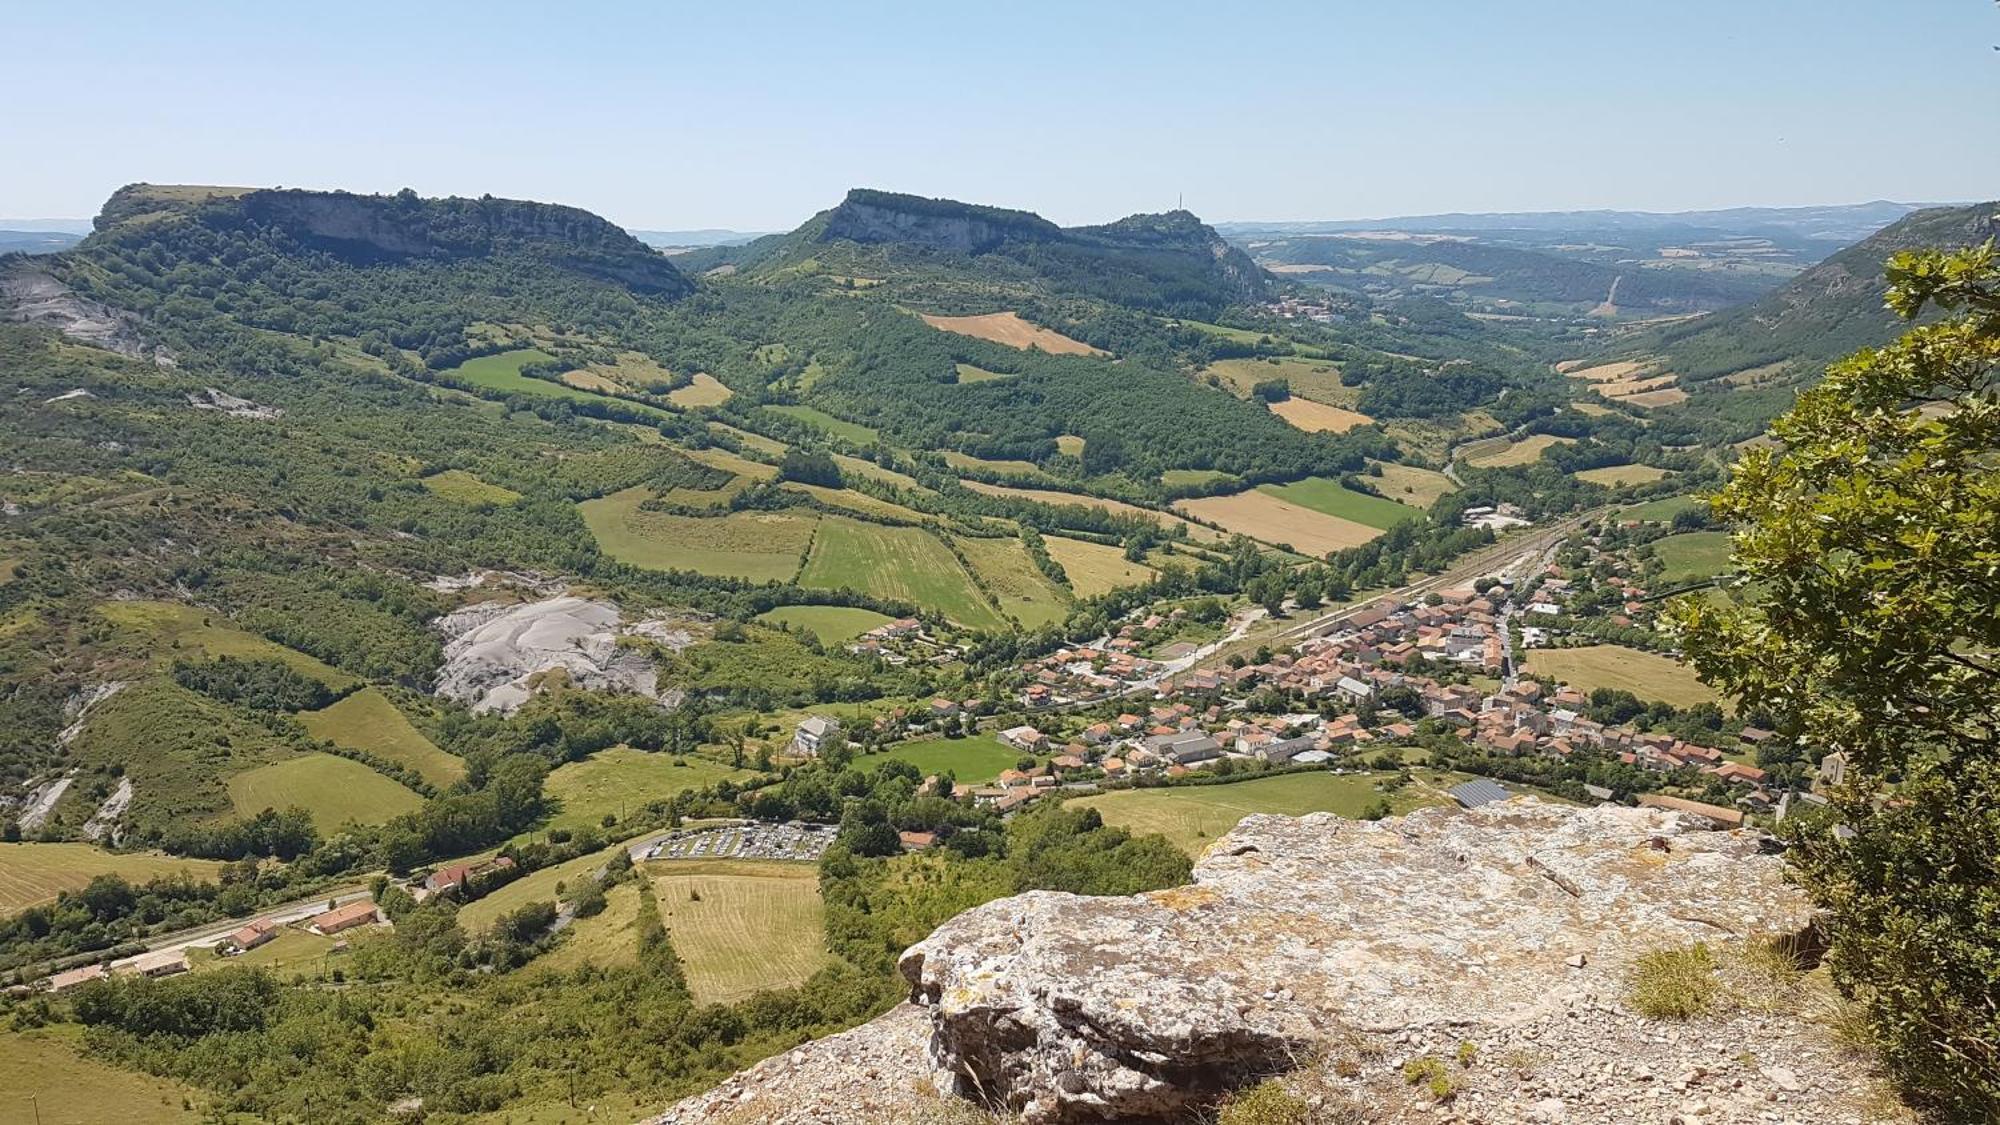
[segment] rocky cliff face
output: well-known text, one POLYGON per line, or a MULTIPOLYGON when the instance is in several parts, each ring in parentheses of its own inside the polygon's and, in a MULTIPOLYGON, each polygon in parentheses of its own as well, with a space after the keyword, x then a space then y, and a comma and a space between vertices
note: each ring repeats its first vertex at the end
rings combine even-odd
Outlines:
POLYGON ((1697 831, 1673 813, 1615 808, 1585 810, 1520 800, 1472 811, 1434 809, 1371 825, 1327 815, 1249 818, 1208 850, 1190 886, 1114 900, 1035 892, 991 903, 952 920, 903 956, 911 1001, 865 1027, 779 1056, 666 1113, 658 1123, 935 1121, 971 1101, 1028 1123, 1192 1121, 1226 1091, 1282 1074, 1325 1121, 1858 1122, 1866 1079, 1845 1063, 1796 999, 1731 1007, 1686 1025, 1644 1021, 1623 1002, 1632 963, 1645 952, 1706 942, 1726 961, 1757 938, 1797 939, 1810 929, 1811 909, 1756 834, 1697 831), (1448 1088, 1441 1098, 1428 1079, 1434 1068, 1448 1088))
POLYGON ((970 255, 987 252, 1009 242, 1059 241, 1063 236, 1062 229, 1033 213, 856 188, 828 214, 819 241, 846 240, 862 243, 896 243, 970 255))

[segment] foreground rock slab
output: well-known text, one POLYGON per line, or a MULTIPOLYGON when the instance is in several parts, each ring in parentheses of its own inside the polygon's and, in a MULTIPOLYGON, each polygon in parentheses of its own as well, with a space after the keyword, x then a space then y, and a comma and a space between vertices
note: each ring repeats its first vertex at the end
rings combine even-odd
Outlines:
POLYGON ((1859 1066, 1838 1060, 1822 1029, 1797 1012, 1734 1012, 1683 1026, 1644 1021, 1622 1005, 1625 977, 1641 953, 1703 941, 1722 950, 1762 937, 1795 937, 1810 928, 1812 909, 1756 833, 1700 831, 1669 811, 1553 806, 1524 799, 1474 810, 1434 809, 1383 822, 1252 816, 1208 850, 1189 886, 1118 899, 1035 892, 989 903, 948 922, 901 959, 913 1001, 873 1024, 763 1063, 716 1092, 678 1105, 659 1121, 883 1122, 936 1120, 941 1107, 969 1097, 1029 1123, 1189 1120, 1225 1091, 1270 1075, 1345 1059, 1328 1089, 1353 1094, 1360 1121, 1857 1122, 1867 1081, 1859 1066), (1405 1063, 1437 1058, 1454 1090, 1443 1102, 1402 1080, 1405 1063), (862 1089, 878 1099, 864 1114, 841 1109, 862 1089))

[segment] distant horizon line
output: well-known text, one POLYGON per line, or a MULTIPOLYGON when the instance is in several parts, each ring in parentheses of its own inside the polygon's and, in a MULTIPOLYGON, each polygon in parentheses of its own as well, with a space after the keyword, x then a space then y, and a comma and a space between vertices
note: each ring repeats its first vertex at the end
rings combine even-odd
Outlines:
MULTIPOLYGON (((1389 223, 1460 218, 1479 219, 1520 216, 1576 215, 1620 215, 1662 217, 1714 214, 1738 211, 1793 211, 1885 205, 1915 209, 1974 205, 1980 200, 1909 200, 1877 198, 1861 201, 1781 204, 1753 203, 1662 210, 1608 206, 1590 207, 1552 207, 1541 209, 1451 210, 1374 215, 1298 218, 1243 218, 1203 219, 1209 226, 1269 226, 1293 224, 1389 223)), ((35 218, 0 218, 0 230, 87 235, 93 231, 94 217, 43 217, 35 218)), ((624 224, 603 216, 631 234, 715 234, 759 236, 795 229, 802 219, 785 228, 741 228, 721 226, 644 226, 624 224)), ((345 191, 350 189, 275 187, 269 190, 345 191)), ((552 200, 522 200, 566 206, 578 206, 552 200)), ((974 200, 953 199, 957 202, 978 205, 974 200)), ((390 192, 357 192, 353 194, 394 194, 390 192)))

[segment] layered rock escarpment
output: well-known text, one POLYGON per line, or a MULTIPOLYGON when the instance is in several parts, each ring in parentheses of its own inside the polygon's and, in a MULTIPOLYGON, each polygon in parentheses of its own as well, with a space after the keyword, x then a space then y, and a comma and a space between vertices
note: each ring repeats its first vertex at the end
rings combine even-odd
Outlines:
POLYGON ((1555 806, 1524 799, 1474 810, 1432 809, 1373 824, 1339 818, 1251 816, 1207 851, 1188 886, 1118 899, 1034 892, 990 903, 952 919, 901 959, 912 1000, 872 1024, 762 1063, 708 1094, 673 1107, 659 1122, 884 1122, 933 1120, 942 1106, 969 1099, 1032 1123, 1189 1120, 1231 1089, 1337 1056, 1348 1060, 1324 1076, 1375 1120, 1558 1121, 1853 1121, 1864 1078, 1835 1064, 1823 1031, 1795 1012, 1738 1010, 1668 1030, 1623 1006, 1631 963, 1649 951, 1701 942, 1723 952, 1760 938, 1798 939, 1811 929, 1812 910, 1759 834, 1700 830, 1669 811, 1555 806), (1404 1066, 1434 1054, 1451 1074, 1449 1107, 1405 1082, 1404 1066))

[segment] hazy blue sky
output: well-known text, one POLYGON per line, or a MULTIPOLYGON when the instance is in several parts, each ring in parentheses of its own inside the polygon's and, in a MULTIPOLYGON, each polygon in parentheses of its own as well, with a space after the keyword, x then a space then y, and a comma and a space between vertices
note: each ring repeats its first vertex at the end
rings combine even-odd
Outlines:
POLYGON ((574 203, 636 228, 787 228, 857 184, 1029 208, 1069 224, 1186 204, 1209 219, 1339 218, 1442 211, 1606 207, 1665 210, 1737 205, 1990 198, 2000 194, 2000 17, 1990 0, 1329 1, 1295 4, 924 3, 474 4, 415 2, 124 4, 15 0, 0 11, 0 49, 11 95, 0 125, 0 217, 85 216, 126 181, 234 183, 509 196, 574 203))

